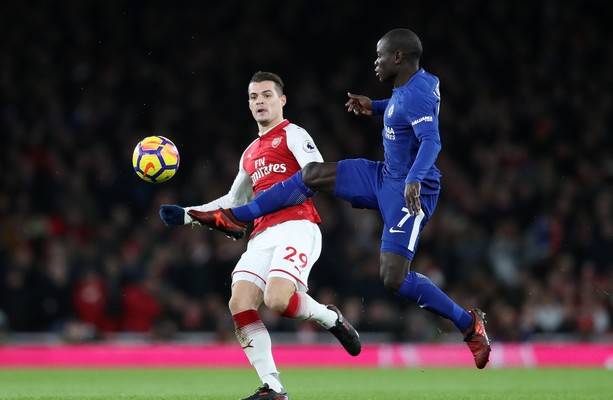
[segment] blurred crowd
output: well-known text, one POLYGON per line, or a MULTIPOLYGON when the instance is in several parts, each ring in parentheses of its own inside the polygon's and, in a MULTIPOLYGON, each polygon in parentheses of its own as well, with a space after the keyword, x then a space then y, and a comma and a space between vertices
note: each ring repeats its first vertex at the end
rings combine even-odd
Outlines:
MULTIPOLYGON (((390 2, 380 5, 338 1, 230 2, 184 5, 165 2, 106 2, 8 2, 0 15, 0 329, 11 334, 23 332, 55 332, 70 340, 105 339, 122 332, 139 332, 157 339, 171 339, 181 332, 211 332, 217 340, 235 340, 228 308, 230 272, 247 244, 199 227, 166 228, 157 215, 160 204, 198 205, 226 194, 237 171, 240 154, 258 132, 248 110, 246 90, 251 75, 259 69, 279 73, 285 81, 288 100, 284 115, 310 132, 327 161, 359 157, 382 159, 380 118, 355 117, 344 109, 347 90, 377 98, 388 98, 391 88, 380 84, 373 73, 376 41, 391 28, 408 27, 420 36, 424 46, 423 67, 441 78, 441 132, 443 148, 436 165, 443 171, 442 192, 436 213, 422 234, 413 267, 431 278, 464 308, 481 307, 488 315, 490 337, 496 341, 565 340, 607 341, 613 333, 613 76, 613 8, 606 0, 523 2, 490 1, 390 2), (153 133, 170 137, 181 151, 181 165, 175 178, 157 186, 140 180, 131 169, 131 153, 138 140, 153 133)), ((323 252, 311 275, 310 294, 320 302, 337 304, 360 332, 384 333, 393 341, 439 341, 460 339, 452 325, 385 291, 379 277, 380 216, 375 212, 355 209, 332 197, 321 193, 314 198, 322 218, 323 252)), ((286 320, 264 311, 265 324, 274 332, 316 333, 318 326, 286 320)))

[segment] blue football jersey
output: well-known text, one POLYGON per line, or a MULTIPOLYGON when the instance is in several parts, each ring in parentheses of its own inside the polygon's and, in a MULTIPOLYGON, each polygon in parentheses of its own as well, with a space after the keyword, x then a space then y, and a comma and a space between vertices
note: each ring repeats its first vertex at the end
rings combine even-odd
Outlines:
POLYGON ((374 114, 384 114, 384 126, 382 131, 384 150, 384 169, 383 174, 394 179, 403 179, 407 182, 420 182, 422 186, 422 193, 427 194, 439 193, 440 187, 440 172, 434 163, 441 148, 438 119, 440 102, 439 79, 422 68, 402 87, 394 88, 391 98, 384 100, 373 101, 372 108, 374 114))

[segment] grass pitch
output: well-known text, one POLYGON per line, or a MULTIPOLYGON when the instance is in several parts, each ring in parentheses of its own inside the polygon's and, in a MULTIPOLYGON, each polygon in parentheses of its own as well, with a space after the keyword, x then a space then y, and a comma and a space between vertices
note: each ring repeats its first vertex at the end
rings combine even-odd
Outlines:
MULTIPOLYGON (((613 399, 613 371, 602 369, 341 369, 304 369, 292 368, 283 370, 282 379, 292 400, 373 400, 388 399, 471 400, 487 399, 528 400, 613 399)), ((252 369, 4 369, 0 369, 0 399, 32 400, 36 399, 59 400, 73 399, 88 400, 134 400, 153 399, 176 400, 212 400, 239 399, 253 393, 261 383, 252 369)))

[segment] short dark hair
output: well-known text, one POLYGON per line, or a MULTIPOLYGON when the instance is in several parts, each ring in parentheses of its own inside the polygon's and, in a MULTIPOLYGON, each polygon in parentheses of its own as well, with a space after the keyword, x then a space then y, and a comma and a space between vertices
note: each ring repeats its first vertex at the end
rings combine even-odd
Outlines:
POLYGON ((272 72, 258 71, 251 77, 250 83, 255 82, 271 81, 274 82, 276 90, 279 96, 283 95, 284 84, 280 76, 272 72))
POLYGON ((381 39, 387 42, 388 49, 394 52, 398 50, 402 51, 405 56, 409 59, 416 61, 420 59, 423 51, 421 41, 417 35, 412 31, 408 29, 393 29, 385 34, 381 39))

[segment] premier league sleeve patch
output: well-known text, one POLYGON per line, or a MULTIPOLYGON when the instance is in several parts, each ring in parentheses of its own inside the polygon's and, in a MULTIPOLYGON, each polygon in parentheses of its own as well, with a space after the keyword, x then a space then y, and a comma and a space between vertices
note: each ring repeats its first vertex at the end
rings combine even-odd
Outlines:
POLYGON ((314 143, 310 140, 306 140, 303 144, 303 150, 308 153, 311 153, 317 151, 317 149, 314 143))

